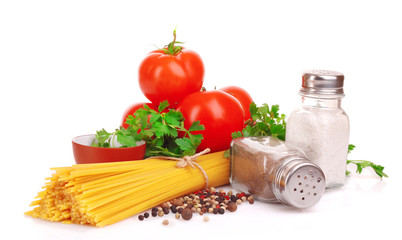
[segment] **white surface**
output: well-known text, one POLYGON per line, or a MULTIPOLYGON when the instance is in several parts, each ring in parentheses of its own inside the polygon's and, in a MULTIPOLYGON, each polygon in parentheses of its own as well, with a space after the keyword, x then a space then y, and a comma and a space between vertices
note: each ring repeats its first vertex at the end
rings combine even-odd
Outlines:
POLYGON ((131 1, 1 1, 0 6, 0 134, 0 158, 2 162, 1 219, 1 235, 13 239, 170 239, 214 239, 218 236, 232 239, 249 238, 273 239, 279 237, 298 239, 383 239, 399 233, 401 209, 399 194, 401 185, 401 122, 400 105, 402 53, 401 8, 397 1, 210 1, 191 3, 187 1, 144 1, 140 4, 131 1), (137 76, 138 65, 146 53, 171 41, 171 32, 177 24, 178 40, 186 41, 186 46, 200 54, 205 64, 205 85, 208 89, 230 85, 237 85, 249 91, 257 103, 281 104, 281 112, 288 114, 299 101, 298 94, 302 71, 306 69, 328 69, 342 72, 346 75, 344 107, 351 120, 350 142, 358 146, 349 158, 371 160, 384 166, 390 178, 382 181, 370 170, 361 176, 353 174, 343 188, 327 192, 319 203, 310 209, 298 210, 279 205, 259 203, 239 206, 237 213, 213 216, 207 224, 197 217, 188 222, 178 221, 169 216, 170 225, 162 226, 160 217, 141 222, 134 217, 102 229, 48 222, 23 216, 29 204, 51 173, 50 167, 70 165, 74 163, 70 140, 76 136, 92 133, 102 128, 112 130, 118 126, 123 112, 131 103, 145 101, 138 87, 137 76))

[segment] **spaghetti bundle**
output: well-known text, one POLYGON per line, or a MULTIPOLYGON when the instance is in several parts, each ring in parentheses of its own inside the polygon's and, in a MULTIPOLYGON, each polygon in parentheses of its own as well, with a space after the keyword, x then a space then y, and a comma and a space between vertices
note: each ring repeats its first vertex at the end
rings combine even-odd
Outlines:
MULTIPOLYGON (((69 167, 52 168, 54 172, 44 187, 44 191, 38 193, 37 199, 30 204, 35 208, 25 214, 46 220, 89 225, 100 227, 112 224, 165 202, 178 197, 203 189, 207 183, 204 175, 199 168, 193 168, 189 166, 182 168, 175 167, 177 162, 157 158, 134 161, 87 164, 80 164, 69 167)), ((223 152, 216 152, 199 156, 196 161, 206 174, 208 178, 209 187, 229 184, 229 160, 223 156, 223 152)))

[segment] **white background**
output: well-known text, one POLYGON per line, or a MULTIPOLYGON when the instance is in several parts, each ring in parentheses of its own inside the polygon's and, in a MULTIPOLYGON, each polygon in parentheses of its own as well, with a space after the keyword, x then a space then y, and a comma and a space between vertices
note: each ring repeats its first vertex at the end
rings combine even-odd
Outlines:
POLYGON ((402 8, 394 1, 199 1, 140 1, 78 1, 0 1, 0 118, 1 200, 0 235, 13 239, 156 239, 164 238, 213 239, 218 237, 232 239, 248 238, 273 239, 278 237, 286 239, 369 239, 389 237, 396 232, 400 236, 401 203, 398 197, 401 187, 401 112, 402 24, 402 8), (218 216, 212 215, 206 224, 198 216, 188 222, 174 220, 172 215, 168 216, 170 226, 162 226, 160 217, 141 222, 134 217, 101 229, 90 227, 47 222, 24 216, 29 204, 51 173, 49 167, 73 165, 74 161, 71 146, 71 139, 76 136, 91 133, 102 128, 112 130, 119 125, 122 113, 131 103, 146 101, 139 89, 137 72, 139 64, 148 52, 172 41, 172 31, 177 26, 178 39, 200 54, 205 64, 204 86, 209 89, 235 85, 245 88, 257 103, 279 104, 283 113, 288 114, 299 102, 298 93, 302 71, 308 69, 326 69, 339 71, 345 74, 345 97, 343 105, 351 120, 350 142, 358 146, 349 158, 371 160, 384 166, 389 178, 381 180, 370 170, 365 170, 363 175, 351 174, 345 187, 327 192, 319 203, 310 209, 299 210, 276 204, 241 205, 237 212, 218 216))

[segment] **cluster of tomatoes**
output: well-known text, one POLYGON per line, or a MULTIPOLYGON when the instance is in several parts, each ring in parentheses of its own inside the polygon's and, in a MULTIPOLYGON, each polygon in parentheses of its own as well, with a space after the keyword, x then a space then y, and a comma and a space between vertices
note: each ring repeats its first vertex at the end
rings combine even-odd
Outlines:
POLYGON ((231 86, 215 90, 206 91, 202 89, 204 73, 204 65, 199 55, 193 51, 179 46, 175 46, 175 40, 164 48, 150 52, 142 62, 139 68, 139 84, 142 91, 145 96, 150 102, 142 102, 131 105, 124 113, 121 126, 127 128, 128 126, 125 122, 128 115, 131 115, 145 104, 156 111, 160 102, 167 100, 171 107, 181 112, 184 118, 184 127, 188 129, 194 121, 198 121, 205 126, 205 130, 193 134, 203 134, 203 141, 198 148, 198 152, 208 147, 213 152, 229 149, 231 140, 232 140, 231 133, 243 130, 245 120, 250 119, 249 107, 252 100, 251 96, 243 89, 235 86, 231 86))

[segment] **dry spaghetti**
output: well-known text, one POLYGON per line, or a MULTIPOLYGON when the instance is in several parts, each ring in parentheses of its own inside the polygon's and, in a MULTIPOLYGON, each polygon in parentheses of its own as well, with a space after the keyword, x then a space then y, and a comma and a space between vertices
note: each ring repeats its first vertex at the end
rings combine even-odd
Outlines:
POLYGON ((223 151, 199 156, 196 163, 202 168, 194 168, 190 167, 180 168, 176 167, 176 162, 159 159, 148 159, 135 161, 108 163, 82 164, 66 167, 52 168, 55 172, 48 180, 43 191, 38 193, 37 199, 30 204, 35 208, 25 214, 46 220, 91 225, 100 227, 112 224, 167 201, 199 190, 204 188, 206 184, 205 176, 200 169, 204 171, 208 178, 208 186, 219 186, 229 183, 229 160, 223 156, 223 151))

